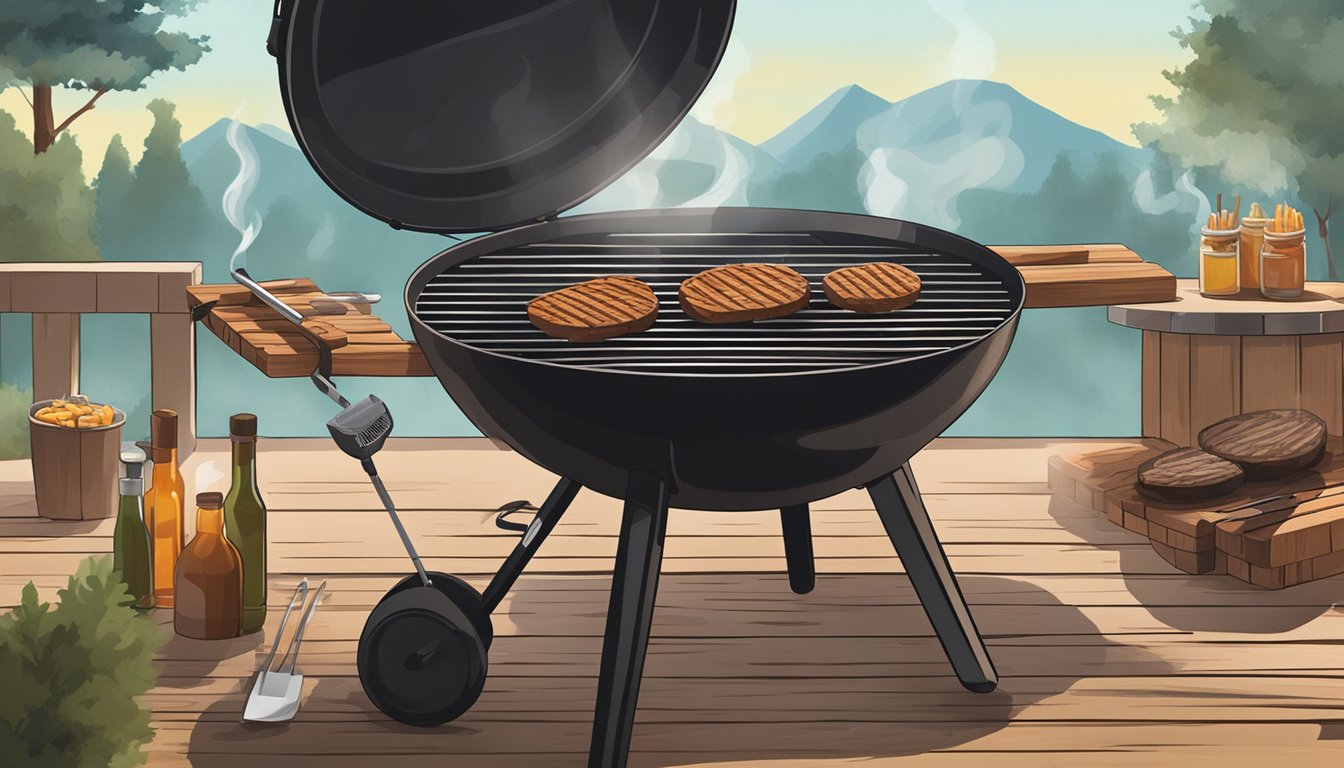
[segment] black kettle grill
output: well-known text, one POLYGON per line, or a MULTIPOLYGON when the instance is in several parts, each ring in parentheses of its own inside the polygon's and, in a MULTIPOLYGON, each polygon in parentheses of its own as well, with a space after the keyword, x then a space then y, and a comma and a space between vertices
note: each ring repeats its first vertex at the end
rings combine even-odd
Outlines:
POLYGON ((726 45, 734 14, 733 0, 519 0, 448 4, 438 0, 279 0, 269 42, 294 136, 319 175, 350 204, 394 227, 444 233, 491 232, 435 255, 409 278, 405 298, 414 334, 442 385, 476 426, 562 478, 483 594, 450 575, 422 570, 393 587, 369 616, 357 651, 360 677, 373 704, 397 721, 419 725, 441 724, 467 711, 483 688, 492 633, 490 616, 582 486, 625 501, 599 677, 589 765, 622 766, 626 761, 653 609, 669 506, 710 510, 780 509, 791 587, 805 594, 814 584, 808 503, 854 487, 867 488, 961 683, 974 692, 992 691, 998 678, 930 522, 907 461, 969 406, 988 384, 1008 351, 1024 298, 1019 274, 994 252, 964 238, 909 222, 824 212, 738 208, 643 211, 556 218, 630 169, 674 129, 709 82, 726 45), (546 337, 527 321, 525 302, 541 293, 606 274, 633 274, 651 285, 660 299, 659 318, 649 331, 598 343, 570 343, 546 337), (737 325, 700 325, 680 312, 678 282, 707 267, 746 261, 786 263, 806 275, 815 288, 810 306, 789 318, 737 325), (876 260, 903 264, 920 275, 924 287, 916 305, 888 315, 858 315, 830 306, 819 290, 822 276, 836 267, 876 260))

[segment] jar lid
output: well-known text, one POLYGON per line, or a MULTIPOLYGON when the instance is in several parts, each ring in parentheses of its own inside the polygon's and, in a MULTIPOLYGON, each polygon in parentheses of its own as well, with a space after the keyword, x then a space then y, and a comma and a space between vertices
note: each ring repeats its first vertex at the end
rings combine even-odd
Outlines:
POLYGON ((223 493, 216 491, 210 492, 201 492, 196 495, 196 503, 198 507, 213 509, 221 508, 223 503, 223 493))

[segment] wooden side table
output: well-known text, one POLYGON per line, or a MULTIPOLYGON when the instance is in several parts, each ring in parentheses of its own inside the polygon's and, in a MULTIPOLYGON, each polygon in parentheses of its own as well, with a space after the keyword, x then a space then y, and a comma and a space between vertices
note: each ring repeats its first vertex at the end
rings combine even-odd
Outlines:
POLYGON ((1303 408, 1325 419, 1330 436, 1344 435, 1344 283, 1308 283, 1303 298, 1276 302, 1255 295, 1230 299, 1210 299, 1199 294, 1197 280, 1178 280, 1176 302, 1109 306, 1108 319, 1114 323, 1143 330, 1142 357, 1142 434, 1185 446, 1195 445, 1198 431, 1217 420, 1240 413, 1269 408, 1303 408))

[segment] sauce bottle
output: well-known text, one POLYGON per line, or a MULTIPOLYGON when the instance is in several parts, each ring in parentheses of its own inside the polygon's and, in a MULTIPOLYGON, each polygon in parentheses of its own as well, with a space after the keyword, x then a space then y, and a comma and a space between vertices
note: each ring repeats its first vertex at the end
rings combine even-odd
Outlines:
POLYGON ((122 445, 120 459, 124 466, 124 475, 119 481, 120 497, 113 541, 113 568, 120 576, 133 600, 132 606, 139 609, 154 608, 154 599, 152 553, 150 535, 143 519, 142 496, 144 492, 143 467, 147 455, 131 442, 122 445))
POLYGON ((151 488, 145 494, 144 513, 152 544, 155 599, 158 607, 174 607, 174 576, 176 563, 184 542, 184 482, 177 464, 177 412, 170 409, 158 409, 151 413, 151 440, 147 447, 153 464, 151 488))
POLYGON ((257 418, 254 414, 242 413, 230 417, 230 438, 232 445, 232 484, 224 501, 224 515, 226 536, 239 552, 242 563, 243 585, 243 608, 242 633, 247 634, 261 629, 266 619, 267 560, 266 508, 258 488, 256 474, 256 450, 257 418))
POLYGON ((223 495, 218 492, 197 493, 196 500, 198 508, 196 534, 183 551, 177 565, 175 577, 177 603, 174 612, 174 629, 177 634, 196 639, 224 639, 238 636, 241 630, 243 577, 241 560, 237 550, 224 535, 223 495))

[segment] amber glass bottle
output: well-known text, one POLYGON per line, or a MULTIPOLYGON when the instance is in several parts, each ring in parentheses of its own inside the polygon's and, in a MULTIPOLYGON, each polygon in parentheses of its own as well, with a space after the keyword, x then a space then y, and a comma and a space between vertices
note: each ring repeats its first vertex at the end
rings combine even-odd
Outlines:
POLYGON ((176 571, 176 605, 174 611, 174 628, 177 634, 196 639, 224 639, 238 636, 241 630, 243 577, 241 560, 237 549, 224 537, 223 495, 218 492, 198 493, 196 500, 198 508, 196 533, 179 558, 176 571))
POLYGON ((258 488, 256 474, 256 450, 257 420, 254 414, 242 413, 230 417, 230 437, 232 445, 232 484, 226 497, 224 507, 226 536, 240 553, 243 567, 243 615, 242 632, 246 634, 262 629, 266 616, 267 567, 266 562, 266 509, 258 488))
POLYGON ((174 577, 177 560, 182 550, 184 538, 184 509, 185 493, 184 482, 178 467, 177 448, 177 413, 170 409, 158 409, 151 413, 151 440, 147 447, 153 464, 151 487, 146 491, 144 501, 144 514, 152 545, 155 602, 158 607, 174 607, 174 577))

